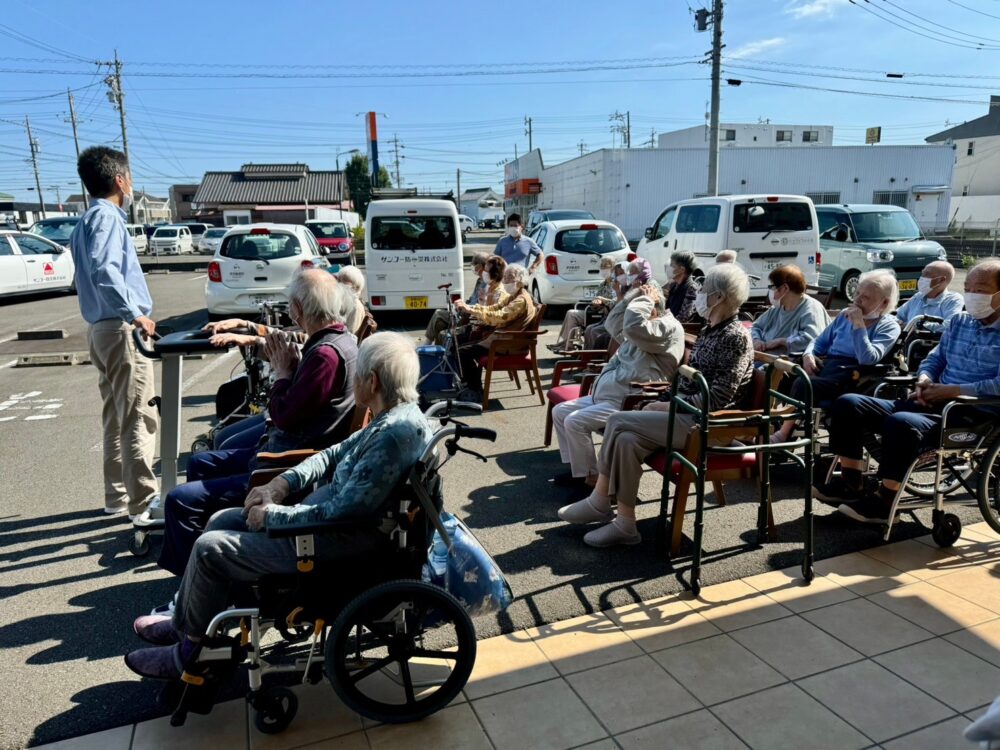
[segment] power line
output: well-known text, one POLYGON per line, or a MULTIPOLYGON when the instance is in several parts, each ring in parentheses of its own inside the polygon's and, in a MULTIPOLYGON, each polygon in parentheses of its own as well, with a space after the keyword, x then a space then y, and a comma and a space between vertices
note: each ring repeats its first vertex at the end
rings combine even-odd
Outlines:
POLYGON ((956 33, 971 39, 978 39, 995 43, 1000 43, 1000 39, 985 37, 977 35, 950 27, 922 16, 904 8, 891 0, 882 0, 882 2, 896 8, 902 12, 907 14, 925 22, 956 33))
POLYGON ((965 5, 954 0, 946 0, 950 3, 957 6, 969 11, 991 18, 1000 19, 1000 16, 990 14, 980 10, 965 5))
POLYGON ((891 25, 913 34, 945 44, 965 49, 994 49, 980 44, 966 43, 959 43, 949 40, 946 35, 935 35, 924 33, 916 29, 927 29, 880 7, 878 11, 869 6, 868 0, 864 0, 864 5, 858 0, 848 0, 851 4, 891 25), (883 12, 909 25, 905 26, 898 22, 884 16, 883 12))
POLYGON ((71 52, 66 51, 44 42, 28 36, 4 24, 0 24, 0 34, 7 37, 38 49, 58 55, 64 59, 59 62, 63 62, 67 59, 86 63, 91 61, 86 58, 71 52))

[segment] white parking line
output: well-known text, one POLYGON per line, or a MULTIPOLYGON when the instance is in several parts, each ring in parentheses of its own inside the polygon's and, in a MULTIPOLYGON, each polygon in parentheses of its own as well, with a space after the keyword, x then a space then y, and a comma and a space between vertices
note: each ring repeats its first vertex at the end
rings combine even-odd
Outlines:
POLYGON ((75 318, 80 318, 79 312, 48 321, 42 324, 27 328, 18 328, 0 333, 0 343, 4 343, 13 340, 19 331, 24 331, 28 332, 46 329, 55 324, 75 318))
POLYGON ((224 363, 231 357, 239 352, 239 348, 233 348, 224 354, 215 356, 215 361, 209 364, 183 382, 181 387, 182 393, 187 391, 193 385, 224 363))
POLYGON ((5 369, 11 367, 17 363, 17 359, 15 359, 7 362, 1 365, 0 364, 0 369, 5 369))
POLYGON ((207 274, 201 274, 187 280, 192 281, 203 279, 207 277, 207 274))

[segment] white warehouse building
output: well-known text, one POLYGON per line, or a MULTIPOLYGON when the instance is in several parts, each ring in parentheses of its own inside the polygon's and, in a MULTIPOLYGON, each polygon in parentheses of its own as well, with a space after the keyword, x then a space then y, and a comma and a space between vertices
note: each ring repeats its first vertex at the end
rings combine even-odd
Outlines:
MULTIPOLYGON (((765 193, 804 194, 817 203, 893 204, 909 209, 925 232, 944 228, 948 226, 954 156, 952 146, 942 145, 814 146, 808 148, 762 147, 720 149, 719 191, 723 194, 765 193)), ((506 166, 508 209, 524 213, 532 208, 569 208, 586 210, 619 226, 630 240, 638 240, 660 211, 671 202, 704 195, 707 181, 708 149, 700 148, 603 149, 545 168, 537 150, 506 166)))

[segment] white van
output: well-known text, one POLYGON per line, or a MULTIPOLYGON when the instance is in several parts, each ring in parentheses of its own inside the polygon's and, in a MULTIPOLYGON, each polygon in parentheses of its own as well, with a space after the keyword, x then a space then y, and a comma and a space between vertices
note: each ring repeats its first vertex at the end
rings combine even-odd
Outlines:
POLYGON ((367 276, 367 291, 371 310, 419 310, 443 307, 446 293, 456 300, 465 298, 464 285, 463 250, 457 208, 453 202, 447 200, 412 198, 376 200, 370 203, 365 221, 365 260, 367 276), (439 288, 450 283, 448 290, 439 288))
POLYGON ((126 228, 133 241, 137 254, 144 254, 148 248, 148 239, 143 225, 137 224, 127 224, 126 228))
POLYGON ((818 222, 814 205, 808 197, 791 195, 742 195, 698 198, 680 201, 665 207, 636 249, 637 254, 650 262, 656 279, 667 279, 666 269, 672 252, 686 249, 696 256, 702 274, 715 264, 714 257, 720 250, 729 249, 737 253, 737 262, 751 277, 751 298, 767 297, 768 273, 779 265, 794 264, 801 268, 809 284, 816 285, 820 260, 818 222))

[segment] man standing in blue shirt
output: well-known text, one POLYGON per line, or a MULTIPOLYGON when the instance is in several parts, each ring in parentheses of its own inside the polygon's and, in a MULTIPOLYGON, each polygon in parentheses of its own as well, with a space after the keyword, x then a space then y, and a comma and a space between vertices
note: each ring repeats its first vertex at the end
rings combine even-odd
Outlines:
POLYGON ((512 213, 507 217, 507 232, 498 242, 495 249, 495 254, 505 260, 508 265, 521 265, 528 269, 529 273, 534 273, 543 258, 541 250, 535 241, 523 234, 523 225, 520 214, 512 213), (533 255, 535 259, 529 266, 529 260, 533 255))
POLYGON ((139 328, 145 339, 155 333, 155 322, 151 319, 152 301, 126 223, 126 211, 133 201, 131 173, 124 153, 105 147, 90 147, 78 159, 78 172, 89 194, 95 199, 72 233, 70 247, 75 265, 75 280, 82 316, 88 324, 88 340, 91 359, 98 372, 102 402, 105 514, 129 513, 130 519, 148 524, 158 505, 157 482, 152 468, 158 417, 150 402, 154 395, 154 375, 151 362, 138 353, 131 337, 133 328, 139 328))
POLYGON ((908 399, 894 401, 853 394, 839 397, 831 409, 830 449, 840 459, 841 475, 829 483, 813 487, 814 498, 838 506, 839 512, 858 521, 883 524, 887 523, 891 505, 909 466, 921 452, 937 446, 942 422, 941 411, 947 403, 961 396, 1000 398, 1000 260, 991 258, 982 261, 969 271, 965 281, 964 301, 967 312, 954 315, 944 330, 940 343, 920 365, 915 389, 908 399), (864 489, 862 435, 875 433, 882 436, 882 455, 878 472, 882 481, 877 493, 866 493, 864 489))

